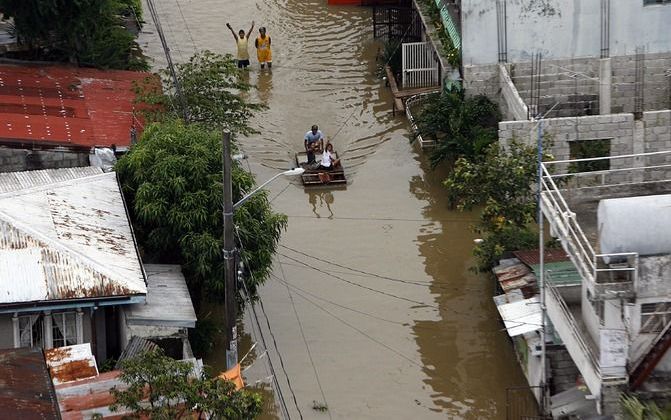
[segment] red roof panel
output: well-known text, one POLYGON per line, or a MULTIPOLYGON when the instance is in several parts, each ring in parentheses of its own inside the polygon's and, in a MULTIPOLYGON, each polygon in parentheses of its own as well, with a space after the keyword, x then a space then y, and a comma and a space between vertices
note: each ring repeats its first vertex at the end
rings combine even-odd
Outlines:
MULTIPOLYGON (((130 130, 133 124, 133 114, 135 95, 132 84, 153 76, 149 73, 125 71, 104 71, 95 69, 60 66, 34 66, 0 65, 0 142, 15 142, 85 147, 118 145, 116 146, 130 146, 130 130)), ((141 127, 137 125, 139 136, 141 127)))

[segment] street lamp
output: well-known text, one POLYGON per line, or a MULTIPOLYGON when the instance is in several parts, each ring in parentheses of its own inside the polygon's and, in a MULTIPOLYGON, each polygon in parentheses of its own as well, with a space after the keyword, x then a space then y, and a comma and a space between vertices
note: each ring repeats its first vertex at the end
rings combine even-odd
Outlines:
POLYGON ((236 290, 236 275, 234 230, 233 217, 233 211, 271 182, 281 176, 291 176, 300 175, 304 172, 304 168, 297 168, 285 171, 277 174, 240 199, 237 203, 233 204, 232 197, 232 183, 231 168, 232 162, 230 152, 231 132, 224 129, 223 136, 222 161, 223 167, 223 216, 224 238, 223 250, 225 267, 224 277, 225 285, 225 314, 226 318, 225 325, 227 347, 226 352, 226 369, 230 370, 236 366, 238 362, 236 316, 237 309, 235 296, 236 290))

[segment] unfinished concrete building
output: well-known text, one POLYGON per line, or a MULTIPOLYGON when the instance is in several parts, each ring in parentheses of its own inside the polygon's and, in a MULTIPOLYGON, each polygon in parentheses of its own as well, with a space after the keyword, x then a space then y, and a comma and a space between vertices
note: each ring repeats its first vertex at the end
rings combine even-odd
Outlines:
POLYGON ((617 416, 621 414, 620 396, 627 391, 663 403, 671 400, 671 260, 671 244, 668 239, 669 199, 671 172, 671 66, 671 0, 463 0, 457 3, 461 39, 463 84, 468 94, 484 93, 499 103, 505 120, 499 124, 499 140, 504 145, 514 140, 536 145, 541 131, 556 162, 545 162, 541 206, 553 233, 569 256, 574 274, 544 272, 547 324, 547 365, 541 366, 538 348, 529 348, 526 362, 537 367, 525 369, 530 385, 540 385, 545 375, 552 395, 552 354, 560 358, 568 355, 576 368, 575 387, 553 394, 548 407, 557 418, 588 412, 617 416))

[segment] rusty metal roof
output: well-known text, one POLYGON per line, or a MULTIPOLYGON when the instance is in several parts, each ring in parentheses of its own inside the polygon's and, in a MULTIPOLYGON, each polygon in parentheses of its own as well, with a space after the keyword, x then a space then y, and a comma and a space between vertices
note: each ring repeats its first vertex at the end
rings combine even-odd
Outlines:
POLYGON ((45 359, 54 385, 94 377, 98 375, 98 370, 95 358, 92 354, 90 343, 85 343, 76 345, 67 346, 45 350, 45 359))
POLYGON ((115 173, 107 173, 69 178, 63 174, 70 170, 56 169, 44 171, 36 171, 31 180, 31 171, 17 175, 27 187, 15 189, 3 187, 10 192, 0 193, 0 305, 53 300, 97 298, 146 294, 145 278, 115 173))
POLYGON ((11 419, 61 419, 58 404, 41 349, 32 350, 26 348, 0 350, 0 409, 2 413, 0 417, 11 419))
MULTIPOLYGON (((31 66, 2 64, 0 68, 0 143, 17 143, 89 147, 117 145, 130 146, 130 130, 133 123, 133 108, 136 95, 133 91, 133 83, 152 77, 149 73, 125 71, 105 71, 96 69, 61 66, 31 66)), ((141 126, 137 125, 138 134, 141 126)))
MULTIPOLYGON (((529 266, 538 265, 540 262, 540 255, 539 249, 535 249, 531 250, 526 250, 514 251, 513 254, 523 263, 529 266)), ((555 249, 544 249, 544 263, 561 262, 570 260, 569 257, 563 249, 559 248, 555 249)))
POLYGON ((124 390, 128 387, 118 379, 121 372, 117 370, 103 373, 93 378, 87 379, 56 385, 55 388, 61 415, 64 420, 79 420, 85 418, 90 418, 94 413, 99 415, 103 418, 121 418, 122 415, 132 413, 122 410, 112 413, 108 406, 113 403, 114 399, 109 390, 114 387, 124 390))

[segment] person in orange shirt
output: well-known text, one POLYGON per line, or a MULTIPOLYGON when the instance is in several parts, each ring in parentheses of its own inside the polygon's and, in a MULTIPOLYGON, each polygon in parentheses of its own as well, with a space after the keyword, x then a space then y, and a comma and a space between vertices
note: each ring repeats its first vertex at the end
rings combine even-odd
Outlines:
POLYGON ((264 69, 267 62, 269 70, 272 66, 271 38, 266 33, 266 27, 259 27, 259 35, 255 41, 255 46, 257 50, 257 57, 261 68, 264 69))

